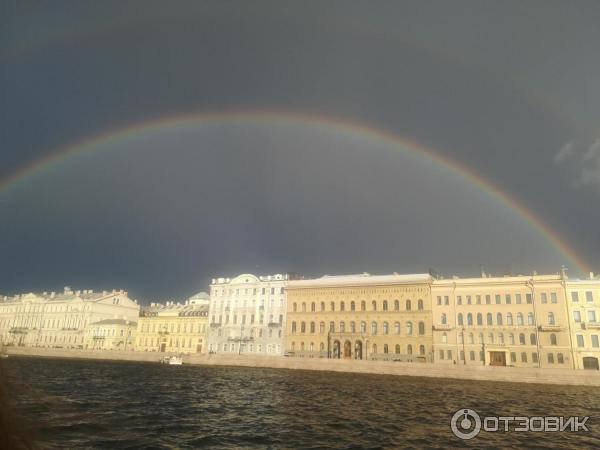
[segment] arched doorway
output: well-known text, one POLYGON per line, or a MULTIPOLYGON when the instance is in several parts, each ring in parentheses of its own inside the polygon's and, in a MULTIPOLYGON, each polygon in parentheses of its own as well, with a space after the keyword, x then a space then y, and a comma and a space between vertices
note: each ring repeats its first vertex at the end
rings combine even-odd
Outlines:
POLYGON ((344 353, 343 355, 344 359, 350 359, 352 355, 352 346, 351 342, 347 340, 344 344, 344 353))
POLYGON ((340 357, 340 349, 341 345, 339 340, 335 340, 333 344, 333 350, 332 357, 336 359, 339 359, 340 357))
POLYGON ((587 370, 600 370, 600 366, 599 363, 598 358, 594 357, 584 357, 583 360, 583 368, 587 370))
POLYGON ((363 346, 361 341, 356 341, 355 345, 354 356, 355 359, 363 359, 363 355, 362 354, 363 350, 363 346))

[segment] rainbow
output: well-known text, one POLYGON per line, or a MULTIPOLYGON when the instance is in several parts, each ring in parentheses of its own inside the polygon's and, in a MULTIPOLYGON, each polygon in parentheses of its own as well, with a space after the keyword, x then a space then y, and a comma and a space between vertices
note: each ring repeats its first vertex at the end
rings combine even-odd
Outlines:
POLYGON ((140 134, 158 129, 199 123, 249 121, 269 123, 298 123, 331 127, 342 132, 351 132, 386 143, 400 146, 425 157, 434 162, 457 173, 489 194, 528 222, 582 273, 589 273, 589 267, 584 258, 580 257, 572 247, 528 208, 502 190, 467 167, 447 158, 438 152, 407 138, 399 136, 388 131, 345 119, 335 117, 291 112, 264 110, 232 110, 226 111, 179 115, 159 118, 148 121, 131 124, 120 128, 107 131, 58 149, 49 156, 38 160, 16 172, 4 180, 0 180, 0 191, 4 190, 31 175, 42 170, 48 165, 79 152, 89 150, 100 143, 107 144, 131 134, 140 134))

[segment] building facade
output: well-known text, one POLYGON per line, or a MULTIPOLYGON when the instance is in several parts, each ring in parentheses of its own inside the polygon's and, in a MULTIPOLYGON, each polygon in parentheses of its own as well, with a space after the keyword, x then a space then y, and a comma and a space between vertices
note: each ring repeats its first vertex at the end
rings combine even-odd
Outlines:
POLYGON ((468 278, 464 279, 459 278, 435 280, 432 284, 434 362, 445 364, 486 365, 529 367, 574 368, 565 291, 565 274, 549 275, 468 278))
POLYGON ((137 320, 139 309, 137 302, 129 298, 127 292, 119 290, 96 292, 92 290, 80 290, 74 291, 66 287, 62 293, 46 292, 39 294, 30 293, 3 298, 0 302, 0 339, 4 345, 27 346, 57 348, 72 348, 81 349, 85 348, 86 328, 89 324, 109 319, 122 319, 133 322, 137 320))
POLYGON ((107 319, 96 322, 87 325, 85 331, 85 349, 92 350, 112 350, 133 351, 137 323, 123 319, 107 319))
POLYGON ((571 339, 573 347, 574 368, 581 369, 600 370, 600 279, 594 279, 594 275, 590 273, 590 278, 586 280, 570 280, 566 281, 567 301, 571 339))
POLYGON ((289 356, 304 357, 401 361, 433 361, 431 310, 431 278, 430 274, 372 276, 368 274, 359 275, 327 276, 318 279, 291 281, 287 287, 287 306, 286 351, 289 356))
POLYGON ((204 302, 188 301, 183 303, 168 302, 164 304, 154 303, 141 311, 137 326, 135 344, 135 351, 183 353, 187 354, 192 353, 203 353, 206 349, 206 341, 208 318, 208 305, 204 302))
POLYGON ((284 348, 284 338, 286 306, 285 288, 291 279, 297 278, 292 274, 280 274, 265 276, 257 276, 250 274, 243 274, 233 278, 213 278, 210 288, 210 301, 209 351, 213 353, 230 353, 239 354, 248 353, 256 355, 282 355, 284 348))

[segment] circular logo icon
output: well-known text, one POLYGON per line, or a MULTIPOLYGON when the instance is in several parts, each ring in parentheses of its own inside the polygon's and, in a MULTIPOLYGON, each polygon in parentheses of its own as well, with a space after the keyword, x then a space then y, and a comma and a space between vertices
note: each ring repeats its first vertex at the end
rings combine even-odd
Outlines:
POLYGON ((481 419, 477 412, 471 409, 460 409, 453 414, 451 421, 451 428, 454 435, 463 440, 468 440, 478 435, 481 429, 481 419))

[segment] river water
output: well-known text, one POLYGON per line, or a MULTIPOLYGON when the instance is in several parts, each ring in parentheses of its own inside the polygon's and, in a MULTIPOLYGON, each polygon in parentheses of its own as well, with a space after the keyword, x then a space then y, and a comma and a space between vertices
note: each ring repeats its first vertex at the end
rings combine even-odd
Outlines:
POLYGON ((600 448, 600 388, 445 380, 441 379, 234 367, 169 366, 147 363, 21 358, 13 357, 1 361, 3 382, 7 384, 21 428, 38 448, 405 448, 450 448, 455 447, 494 448, 503 447, 568 449, 581 448, 600 448), (484 432, 469 441, 459 440, 450 430, 450 417, 460 408, 471 408, 481 415, 524 416, 591 416, 587 423, 591 432, 484 432))

